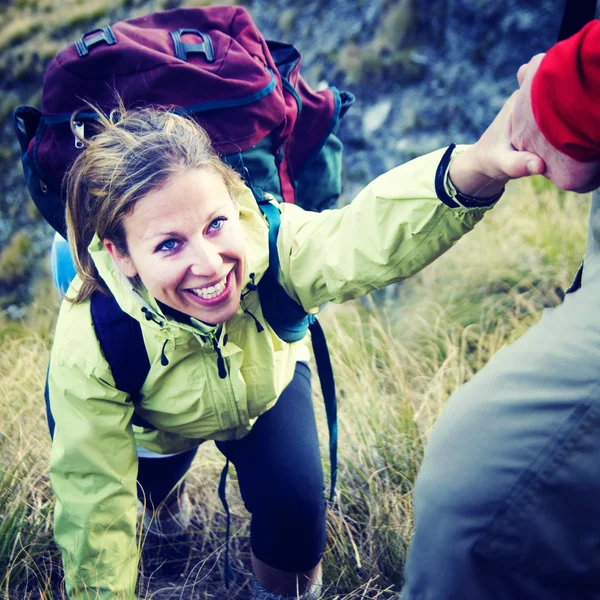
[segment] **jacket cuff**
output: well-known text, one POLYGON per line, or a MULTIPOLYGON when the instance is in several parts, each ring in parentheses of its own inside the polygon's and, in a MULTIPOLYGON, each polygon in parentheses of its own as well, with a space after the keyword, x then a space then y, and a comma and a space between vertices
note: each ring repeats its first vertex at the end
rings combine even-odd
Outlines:
POLYGON ((471 196, 462 193, 453 186, 448 174, 453 152, 456 146, 453 142, 445 152, 436 170, 435 179, 435 190, 440 201, 450 208, 454 209, 459 208, 465 208, 469 209, 478 208, 483 208, 491 206, 503 195, 504 188, 497 194, 491 197, 484 198, 471 196))

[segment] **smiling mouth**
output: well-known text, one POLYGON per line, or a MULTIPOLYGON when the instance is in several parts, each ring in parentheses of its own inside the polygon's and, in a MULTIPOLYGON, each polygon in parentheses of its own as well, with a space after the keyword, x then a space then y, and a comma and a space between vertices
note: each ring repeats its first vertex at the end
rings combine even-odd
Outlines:
POLYGON ((189 288, 184 290, 192 296, 194 300, 203 304, 209 303, 211 304, 215 304, 225 299, 231 290, 231 286, 230 284, 233 271, 231 271, 220 281, 213 285, 201 288, 189 288))
POLYGON ((189 289, 189 291, 201 298, 206 299, 211 299, 217 296, 225 290, 227 283, 227 276, 217 283, 217 284, 203 288, 189 289))

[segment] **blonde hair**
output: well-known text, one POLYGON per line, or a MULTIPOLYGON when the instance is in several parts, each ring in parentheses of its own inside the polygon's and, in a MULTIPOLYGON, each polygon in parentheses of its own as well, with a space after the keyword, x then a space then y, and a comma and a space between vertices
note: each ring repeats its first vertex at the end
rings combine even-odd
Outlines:
MULTIPOLYGON (((127 112, 122 106, 107 117, 95 108, 98 118, 98 132, 88 140, 81 140, 86 146, 67 173, 65 183, 67 233, 77 273, 83 282, 75 298, 68 299, 76 304, 87 299, 96 291, 107 293, 106 285, 99 275, 88 250, 94 235, 111 241, 122 256, 128 255, 124 224, 125 217, 130 214, 139 200, 148 194, 161 188, 179 173, 187 169, 208 169, 221 175, 234 202, 243 184, 243 179, 217 156, 205 131, 193 120, 176 114, 170 110, 149 108, 127 112)), ((71 128, 76 136, 75 125, 77 114, 71 118, 71 128)))

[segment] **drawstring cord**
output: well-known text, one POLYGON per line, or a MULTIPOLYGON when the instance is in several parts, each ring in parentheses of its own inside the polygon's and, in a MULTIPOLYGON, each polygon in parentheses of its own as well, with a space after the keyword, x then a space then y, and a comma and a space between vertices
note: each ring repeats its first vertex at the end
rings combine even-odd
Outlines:
POLYGON ((168 339, 166 339, 162 347, 160 360, 162 366, 167 366, 169 363, 165 353, 165 348, 168 342, 168 339))
POLYGON ((254 320, 258 334, 265 330, 264 329, 264 328, 259 321, 256 316, 251 313, 248 309, 244 309, 244 313, 250 316, 254 320))
POLYGON ((257 286, 255 282, 255 273, 250 273, 249 275, 251 282, 247 284, 247 288, 251 291, 253 291, 257 289, 257 286))
MULTIPOLYGON (((250 282, 246 287, 248 291, 241 296, 243 300, 250 292, 259 289, 255 281, 255 273, 249 273, 250 282)), ((260 333, 265 330, 264 328, 255 315, 251 313, 248 309, 244 309, 243 312, 248 315, 254 320, 257 332, 260 333)))
POLYGON ((157 324, 161 327, 165 326, 164 325, 164 322, 159 319, 157 319, 151 310, 150 310, 146 307, 142 307, 141 309, 145 316, 146 320, 151 321, 157 324))
MULTIPOLYGON (((164 321, 157 319, 153 312, 146 307, 142 307, 141 310, 145 316, 147 321, 151 321, 157 324, 162 328, 164 325, 164 321)), ((166 366, 170 364, 165 353, 165 349, 168 342, 167 338, 162 346, 160 360, 162 366, 166 366)))
POLYGON ((258 287, 256 283, 255 282, 255 273, 251 273, 250 272, 249 277, 251 281, 246 285, 247 291, 241 295, 242 299, 244 299, 249 293, 258 289, 258 287))
POLYGON ((224 380, 227 376, 227 373, 225 365, 225 362, 220 349, 218 345, 217 339, 213 336, 211 339, 213 344, 213 348, 217 354, 217 359, 218 373, 220 378, 224 380))

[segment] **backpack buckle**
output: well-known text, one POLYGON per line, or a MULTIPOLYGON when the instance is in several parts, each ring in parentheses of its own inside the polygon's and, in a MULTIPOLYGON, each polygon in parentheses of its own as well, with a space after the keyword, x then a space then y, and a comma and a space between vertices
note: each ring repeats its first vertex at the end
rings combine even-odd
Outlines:
POLYGON ((107 26, 86 32, 80 39, 74 43, 80 58, 86 56, 89 52, 89 48, 101 42, 106 42, 109 46, 117 43, 117 40, 110 26, 107 26), (85 40, 85 37, 95 33, 99 34, 88 40, 85 40))
POLYGON ((214 62, 215 58, 214 49, 210 36, 195 29, 178 29, 180 30, 169 32, 174 42, 175 53, 176 57, 186 62, 188 53, 199 53, 204 54, 207 61, 210 62, 214 62), (185 34, 195 34, 203 40, 201 44, 185 44, 183 41, 181 36, 185 34))

